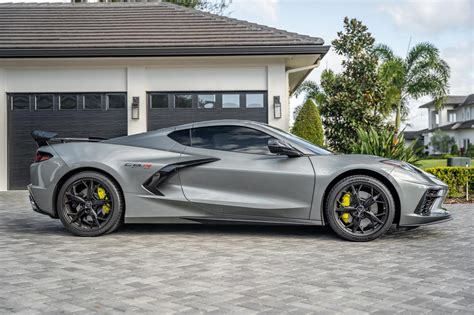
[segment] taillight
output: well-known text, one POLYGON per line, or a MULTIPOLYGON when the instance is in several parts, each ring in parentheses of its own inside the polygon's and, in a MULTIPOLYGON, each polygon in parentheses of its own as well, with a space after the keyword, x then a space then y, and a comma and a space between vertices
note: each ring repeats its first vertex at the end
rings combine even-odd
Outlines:
POLYGON ((48 160, 53 157, 53 155, 49 153, 46 152, 36 151, 36 153, 34 161, 35 163, 44 161, 48 160))

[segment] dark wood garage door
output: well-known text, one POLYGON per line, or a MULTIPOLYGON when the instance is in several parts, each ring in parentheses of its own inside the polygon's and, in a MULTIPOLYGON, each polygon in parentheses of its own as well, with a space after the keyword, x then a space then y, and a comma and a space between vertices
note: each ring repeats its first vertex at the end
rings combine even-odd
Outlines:
POLYGON ((200 121, 222 119, 235 119, 252 120, 262 122, 268 122, 268 104, 266 91, 253 91, 201 92, 148 92, 148 129, 149 131, 172 126, 200 121))
POLYGON ((58 133, 58 137, 101 137, 108 138, 127 135, 127 118, 126 93, 57 93, 53 94, 47 93, 16 93, 8 95, 8 190, 26 189, 26 185, 30 182, 29 167, 33 160, 36 149, 36 145, 30 134, 32 130, 44 130, 58 133))

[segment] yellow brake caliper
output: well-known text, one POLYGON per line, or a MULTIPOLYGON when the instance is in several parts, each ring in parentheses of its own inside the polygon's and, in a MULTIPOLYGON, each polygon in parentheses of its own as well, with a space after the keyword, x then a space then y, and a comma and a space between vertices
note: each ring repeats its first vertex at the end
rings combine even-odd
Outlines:
MULTIPOLYGON (((104 200, 108 200, 108 198, 105 189, 99 186, 97 189, 97 194, 99 198, 99 199, 104 200)), ((105 203, 102 208, 102 210, 104 214, 108 214, 110 211, 110 205, 109 203, 105 203)))
MULTIPOLYGON (((351 194, 349 193, 345 193, 342 198, 342 200, 341 205, 344 207, 349 207, 351 202, 351 194)), ((346 224, 348 224, 350 219, 350 214, 346 212, 344 212, 340 217, 342 221, 346 224)))

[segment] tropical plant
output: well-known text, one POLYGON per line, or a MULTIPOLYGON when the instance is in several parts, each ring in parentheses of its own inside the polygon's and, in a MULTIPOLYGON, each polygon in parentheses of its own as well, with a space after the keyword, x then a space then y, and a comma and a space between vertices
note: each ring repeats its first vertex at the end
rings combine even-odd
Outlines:
POLYGON ((430 143, 433 148, 434 151, 438 153, 448 153, 451 146, 455 143, 455 139, 447 134, 439 130, 438 130, 433 133, 433 135, 431 138, 430 143))
POLYGON ((387 110, 383 108, 384 88, 377 71, 378 61, 377 57, 373 52, 375 40, 364 24, 356 19, 350 19, 346 17, 344 21, 344 31, 337 33, 338 37, 332 42, 334 50, 345 59, 342 61, 343 71, 339 75, 330 70, 323 71, 321 78, 321 85, 325 96, 322 103, 318 104, 323 121, 326 138, 330 147, 339 152, 350 153, 356 130, 360 127, 372 126, 376 128, 385 128, 383 122, 387 110))
POLYGON ((443 102, 443 98, 448 94, 450 71, 449 65, 440 57, 439 50, 433 45, 429 43, 421 43, 416 45, 408 51, 407 56, 403 58, 395 55, 391 48, 386 45, 382 44, 377 45, 374 50, 374 54, 379 58, 380 62, 378 69, 379 76, 384 83, 384 86, 386 107, 391 108, 395 113, 395 128, 397 132, 400 127, 401 121, 408 113, 408 103, 409 99, 417 99, 424 96, 430 96, 434 99, 436 107, 440 108, 443 102))
POLYGON ((322 126, 321 118, 317 106, 309 99, 302 105, 301 109, 296 117, 296 119, 291 131, 294 134, 317 145, 322 146, 324 143, 324 134, 322 126))
POLYGON ((405 144, 405 140, 403 134, 397 135, 395 130, 385 129, 379 129, 371 127, 366 128, 357 128, 357 138, 352 147, 352 152, 354 153, 372 155, 388 158, 404 161, 412 164, 419 160, 420 149, 416 147, 416 141, 408 146, 405 144), (393 141, 394 137, 398 137, 398 142, 393 141))

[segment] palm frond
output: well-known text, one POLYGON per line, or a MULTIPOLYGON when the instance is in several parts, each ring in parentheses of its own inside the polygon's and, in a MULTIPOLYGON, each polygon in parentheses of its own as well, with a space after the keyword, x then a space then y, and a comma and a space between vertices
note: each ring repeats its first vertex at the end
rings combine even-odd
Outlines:
POLYGON ((439 58, 439 51, 433 44, 426 42, 424 43, 420 43, 416 45, 411 49, 410 50, 406 58, 405 57, 405 61, 407 68, 407 70, 411 69, 416 63, 416 62, 420 60, 435 59, 439 58))
POLYGON ((380 60, 385 61, 391 60, 395 58, 394 52, 393 51, 388 45, 384 44, 379 44, 374 47, 373 52, 380 60))

